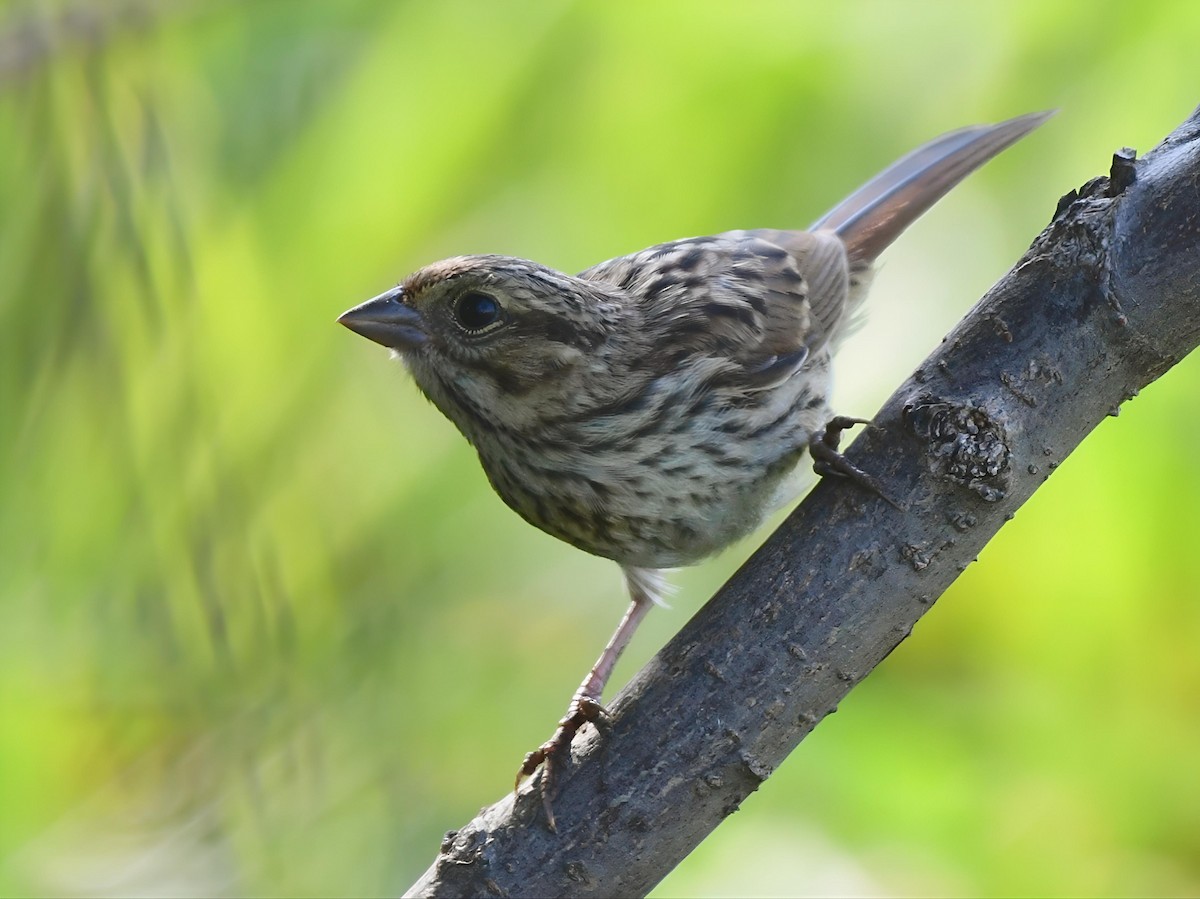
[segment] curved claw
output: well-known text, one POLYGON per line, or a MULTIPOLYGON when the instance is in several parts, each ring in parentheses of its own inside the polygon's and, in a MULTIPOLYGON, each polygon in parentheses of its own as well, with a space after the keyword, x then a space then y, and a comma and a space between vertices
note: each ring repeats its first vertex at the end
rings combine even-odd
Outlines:
POLYGON ((831 475, 848 478, 863 488, 877 495, 893 507, 902 512, 907 511, 901 505, 888 496, 877 479, 852 464, 839 450, 841 432, 856 424, 862 424, 868 427, 876 427, 870 420, 845 416, 836 416, 828 422, 824 432, 818 432, 810 438, 808 447, 814 470, 817 474, 823 477, 831 475))
POLYGON ((595 697, 577 694, 572 700, 565 715, 550 739, 526 755, 514 781, 514 792, 518 791, 523 780, 533 775, 540 766, 543 770, 542 779, 542 800, 550 830, 556 833, 556 822, 552 806, 553 800, 557 792, 557 774, 558 764, 565 754, 569 754, 570 747, 576 733, 587 723, 594 723, 607 716, 607 712, 595 697))
POLYGON ((654 603, 660 581, 655 571, 624 567, 631 596, 630 606, 601 655, 573 696, 565 715, 548 741, 526 755, 515 781, 514 792, 518 789, 523 778, 530 776, 542 766, 542 797, 548 823, 552 831, 557 830, 552 804, 557 788, 557 769, 564 756, 569 757, 570 747, 575 734, 587 723, 597 723, 608 716, 600 701, 605 686, 620 655, 632 637, 639 623, 654 603))

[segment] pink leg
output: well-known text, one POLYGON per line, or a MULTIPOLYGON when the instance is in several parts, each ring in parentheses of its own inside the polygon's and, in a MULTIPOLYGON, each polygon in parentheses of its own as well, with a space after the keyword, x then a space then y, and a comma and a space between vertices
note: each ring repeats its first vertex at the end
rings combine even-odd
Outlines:
POLYGON ((600 701, 605 687, 620 656, 631 640, 639 624, 658 598, 655 594, 658 583, 655 574, 638 570, 626 570, 632 601, 612 637, 574 695, 563 718, 551 738, 526 756, 515 781, 518 788, 522 779, 533 774, 544 763, 542 782, 543 804, 551 831, 556 829, 552 803, 555 796, 558 764, 569 749, 575 735, 585 723, 598 721, 605 713, 600 701))
POLYGON ((636 594, 609 642, 576 693, 576 699, 582 698, 598 702, 617 662, 634 635, 637 628, 646 614, 652 606, 652 601, 640 594, 636 594))

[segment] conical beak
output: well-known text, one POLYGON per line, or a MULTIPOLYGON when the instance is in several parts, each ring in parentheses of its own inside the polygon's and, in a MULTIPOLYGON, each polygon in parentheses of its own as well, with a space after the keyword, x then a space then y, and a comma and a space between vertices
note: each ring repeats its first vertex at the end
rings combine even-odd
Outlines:
POLYGON ((403 287, 396 287, 345 312, 336 321, 358 334, 381 345, 397 350, 412 349, 425 343, 428 339, 420 313, 403 302, 403 287))

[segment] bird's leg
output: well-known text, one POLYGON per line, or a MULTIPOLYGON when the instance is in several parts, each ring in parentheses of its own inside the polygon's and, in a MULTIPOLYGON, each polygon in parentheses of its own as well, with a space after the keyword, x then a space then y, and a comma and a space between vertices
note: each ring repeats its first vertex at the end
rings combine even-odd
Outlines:
POLYGON ((654 590, 658 580, 649 573, 638 569, 626 569, 626 575, 631 597, 631 602, 620 623, 600 656, 573 696, 566 713, 551 738, 526 756, 516 779, 515 787, 519 787, 522 779, 533 774, 539 766, 544 765, 541 784, 543 804, 550 830, 557 829, 552 805, 557 789, 558 767, 568 753, 575 734, 587 723, 599 721, 606 714, 600 701, 606 684, 621 654, 631 640, 639 624, 657 599, 654 590))
POLYGON ((902 512, 904 508, 887 496, 878 480, 866 472, 852 464, 839 450, 841 432, 857 424, 871 425, 869 420, 845 416, 835 416, 827 424, 823 432, 814 433, 809 440, 809 453, 813 460, 813 470, 822 477, 832 475, 851 479, 860 486, 877 495, 902 512))

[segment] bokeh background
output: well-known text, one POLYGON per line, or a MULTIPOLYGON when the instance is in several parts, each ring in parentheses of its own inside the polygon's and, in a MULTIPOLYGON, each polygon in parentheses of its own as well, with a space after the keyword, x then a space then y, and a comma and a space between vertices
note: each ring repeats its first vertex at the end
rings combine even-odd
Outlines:
MULTIPOLYGON (((1046 224, 1060 195, 1106 169, 1115 148, 1151 148, 1199 103, 1200 7, 1190 4, 803 2, 157 2, 98 1, 0 4, 0 893, 8 895, 389 895, 403 890, 431 862, 441 835, 508 790, 518 762, 550 729, 625 605, 616 569, 528 528, 491 493, 468 448, 380 349, 334 325, 334 316, 433 259, 465 252, 518 253, 570 271, 666 239, 741 227, 804 225, 898 155, 945 129, 1056 106, 1061 114, 957 190, 886 255, 867 326, 842 351, 837 407, 869 415, 1046 224)), ((658 888, 657 895, 1195 895, 1200 892, 1200 358, 1191 358, 1105 422, 1053 476, 902 645, 726 824, 658 888)), ((623 683, 698 607, 762 536, 680 576, 674 608, 650 616, 613 680, 623 683)))

